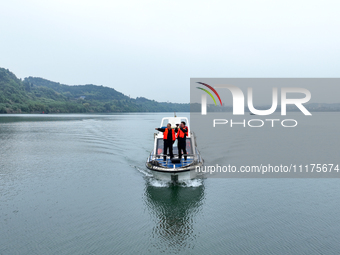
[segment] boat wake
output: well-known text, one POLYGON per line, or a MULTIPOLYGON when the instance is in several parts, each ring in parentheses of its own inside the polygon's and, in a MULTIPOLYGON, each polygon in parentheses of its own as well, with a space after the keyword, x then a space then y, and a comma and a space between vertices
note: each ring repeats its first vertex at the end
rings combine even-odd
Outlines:
POLYGON ((180 182, 164 181, 153 178, 149 178, 148 182, 149 184, 150 185, 154 187, 169 187, 173 185, 176 185, 182 187, 198 187, 204 184, 202 179, 198 179, 184 180, 180 182))
POLYGON ((135 167, 146 179, 149 185, 153 186, 154 187, 169 187, 173 185, 177 185, 183 187, 198 187, 202 185, 203 185, 203 179, 197 179, 183 180, 179 182, 175 182, 163 180, 161 180, 154 178, 152 173, 149 171, 136 166, 135 167))
POLYGON ((146 177, 153 177, 152 173, 147 170, 140 168, 137 166, 132 166, 135 168, 146 177))
POLYGON ((186 180, 180 183, 181 186, 186 187, 198 187, 202 185, 203 185, 203 179, 192 179, 190 180, 186 180))

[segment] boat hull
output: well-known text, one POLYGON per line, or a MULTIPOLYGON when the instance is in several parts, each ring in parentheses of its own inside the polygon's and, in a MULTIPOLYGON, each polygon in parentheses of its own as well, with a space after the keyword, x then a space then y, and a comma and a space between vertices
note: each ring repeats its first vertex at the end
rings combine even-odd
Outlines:
POLYGON ((197 167, 201 167, 203 165, 203 161, 196 164, 189 166, 185 167, 173 168, 168 168, 157 166, 152 165, 149 161, 148 163, 147 161, 146 166, 152 173, 154 178, 161 180, 168 181, 181 181, 188 180, 196 178, 199 172, 196 171, 197 167))

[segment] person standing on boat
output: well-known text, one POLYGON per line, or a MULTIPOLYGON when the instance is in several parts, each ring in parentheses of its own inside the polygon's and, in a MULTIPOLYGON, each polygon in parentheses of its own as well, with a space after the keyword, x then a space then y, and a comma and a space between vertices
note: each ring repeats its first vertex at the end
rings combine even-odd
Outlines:
MULTIPOLYGON (((157 130, 161 132, 163 132, 163 142, 164 144, 163 155, 167 155, 167 151, 169 147, 170 160, 171 159, 174 157, 173 152, 173 143, 175 142, 176 138, 174 129, 171 128, 171 124, 169 122, 167 125, 167 128, 155 128, 155 130, 157 130)), ((166 156, 164 156, 163 159, 166 160, 166 156)))
POLYGON ((178 152, 180 160, 182 156, 182 151, 183 149, 184 159, 185 161, 187 158, 186 153, 187 155, 186 146, 186 138, 188 135, 188 127, 184 126, 187 124, 183 121, 182 121, 179 127, 180 128, 176 127, 175 132, 177 133, 178 145, 178 152))

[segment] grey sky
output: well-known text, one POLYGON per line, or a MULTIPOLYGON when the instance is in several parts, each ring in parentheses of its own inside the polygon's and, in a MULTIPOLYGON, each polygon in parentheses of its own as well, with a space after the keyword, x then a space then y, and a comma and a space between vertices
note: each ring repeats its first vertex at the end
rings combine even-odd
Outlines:
POLYGON ((296 0, 274 1, 190 1, 146 0, 130 1, 97 1, 60 0, 56 1, 36 0, 12 0, 1 2, 0 29, 0 66, 11 69, 19 78, 35 76, 67 84, 94 84, 112 87, 132 97, 142 96, 159 101, 189 102, 190 96, 189 82, 191 77, 339 77, 340 64, 339 1, 300 1, 296 0))

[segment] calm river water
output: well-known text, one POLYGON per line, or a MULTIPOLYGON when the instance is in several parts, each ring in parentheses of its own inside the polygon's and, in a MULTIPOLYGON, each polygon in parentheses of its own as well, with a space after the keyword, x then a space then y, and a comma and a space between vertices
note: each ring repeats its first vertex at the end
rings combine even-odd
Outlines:
MULTIPOLYGON (((340 179, 236 179, 218 178, 198 179, 175 185, 155 180, 145 167, 145 161, 152 148, 154 128, 159 126, 161 118, 168 115, 163 113, 146 114, 82 115, 0 115, 0 254, 195 254, 340 254, 340 179)), ((209 159, 209 153, 217 152, 200 148, 204 159, 209 159)), ((339 139, 339 133, 334 133, 334 139, 339 139)))

